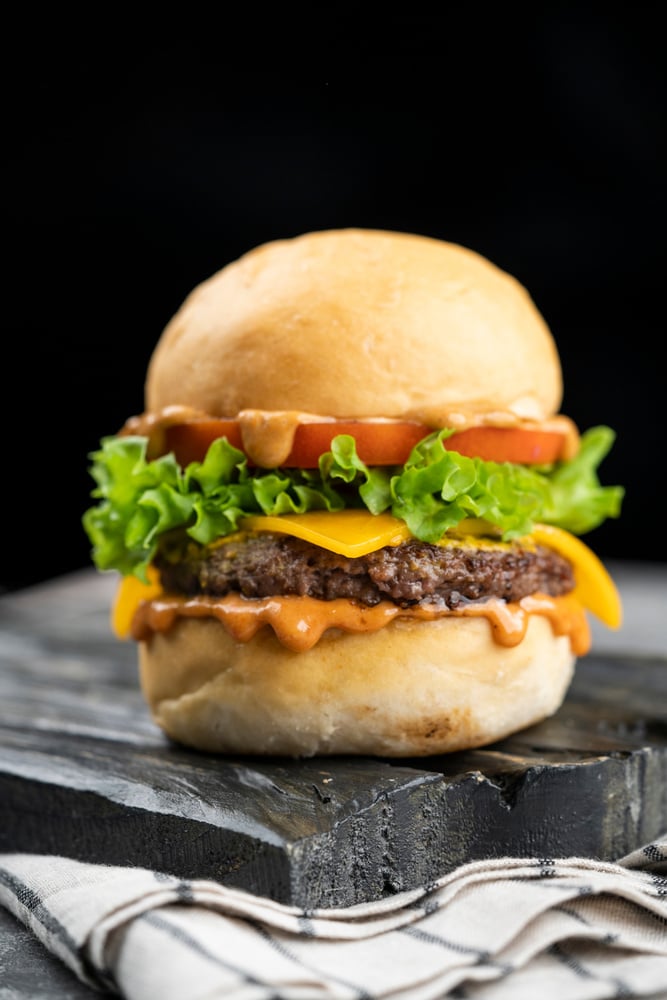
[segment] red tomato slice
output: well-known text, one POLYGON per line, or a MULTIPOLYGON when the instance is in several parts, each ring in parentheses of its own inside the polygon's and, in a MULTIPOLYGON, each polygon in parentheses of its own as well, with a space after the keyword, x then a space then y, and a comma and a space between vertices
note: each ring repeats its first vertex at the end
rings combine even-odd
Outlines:
POLYGON ((330 449, 332 439, 339 434, 351 435, 355 438, 358 456, 368 465, 397 465, 404 464, 413 447, 431 432, 431 428, 421 424, 410 422, 335 421, 331 423, 306 423, 297 425, 292 450, 285 463, 285 467, 308 468, 317 467, 319 456, 330 449))
MULTIPOLYGON (((413 447, 432 431, 430 427, 414 422, 389 421, 385 422, 336 420, 331 422, 299 424, 296 429, 292 449, 283 466, 298 468, 316 468, 321 454, 329 450, 334 436, 347 433, 355 438, 359 457, 368 465, 403 465, 413 447)), ((551 463, 560 457, 565 435, 551 431, 529 430, 521 428, 475 427, 454 433, 445 443, 446 448, 464 455, 491 461, 525 464, 551 463)), ((210 418, 165 427, 166 449, 174 452, 176 458, 183 467, 191 461, 201 461, 211 443, 219 437, 226 437, 232 445, 242 450, 240 426, 237 421, 210 418)))
POLYGON ((552 463, 560 457, 564 442, 564 435, 557 432, 518 428, 485 427, 481 426, 457 432, 445 441, 445 448, 469 457, 477 457, 489 461, 523 464, 541 464, 552 463))
POLYGON ((231 445, 242 450, 242 443, 240 427, 236 420, 212 419, 193 420, 187 423, 171 425, 165 428, 165 452, 173 451, 179 464, 184 467, 192 461, 202 461, 211 443, 221 437, 226 437, 231 445))

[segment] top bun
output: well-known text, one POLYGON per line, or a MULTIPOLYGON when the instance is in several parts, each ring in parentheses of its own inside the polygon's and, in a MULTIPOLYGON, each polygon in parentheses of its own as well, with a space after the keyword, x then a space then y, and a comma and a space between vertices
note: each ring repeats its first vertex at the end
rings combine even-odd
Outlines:
POLYGON ((152 413, 172 405, 188 406, 218 417, 233 417, 245 409, 296 411, 341 418, 387 417, 416 420, 435 427, 484 422, 511 424, 520 420, 543 421, 556 413, 562 401, 561 366, 551 333, 528 293, 519 282, 480 255, 458 245, 413 234, 357 229, 312 232, 292 239, 273 241, 250 251, 196 287, 166 327, 151 358, 146 379, 146 409, 152 413))

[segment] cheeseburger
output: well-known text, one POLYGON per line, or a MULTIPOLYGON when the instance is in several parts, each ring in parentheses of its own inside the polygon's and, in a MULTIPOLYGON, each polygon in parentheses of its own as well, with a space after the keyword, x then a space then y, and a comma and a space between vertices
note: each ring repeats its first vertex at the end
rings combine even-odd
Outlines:
POLYGON ((315 232, 258 246, 196 287, 166 326, 150 359, 145 384, 145 408, 91 455, 94 505, 83 515, 95 565, 121 575, 112 617, 115 633, 138 642, 140 685, 155 722, 172 740, 204 751, 298 757, 320 754, 426 756, 489 744, 555 713, 566 694, 576 659, 590 649, 589 612, 613 629, 622 621, 618 593, 602 563, 579 537, 620 512, 623 488, 601 485, 596 470, 614 441, 613 430, 601 425, 581 433, 559 410, 563 394, 560 360, 550 330, 523 285, 486 259, 459 245, 407 233, 348 229, 315 232))

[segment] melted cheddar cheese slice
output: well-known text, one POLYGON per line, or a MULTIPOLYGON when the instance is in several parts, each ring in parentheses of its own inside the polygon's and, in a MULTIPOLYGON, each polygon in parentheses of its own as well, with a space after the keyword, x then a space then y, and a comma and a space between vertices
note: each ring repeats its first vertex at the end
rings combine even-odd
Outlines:
POLYGON ((334 552, 351 558, 362 556, 388 545, 397 545, 410 538, 411 534, 405 522, 387 513, 373 515, 365 510, 348 509, 340 512, 314 511, 299 515, 263 516, 249 516, 242 519, 240 525, 242 529, 252 531, 270 531, 292 535, 334 552))
POLYGON ((536 525, 530 536, 536 543, 555 550, 565 557, 574 567, 576 585, 574 593, 584 606, 610 628, 617 629, 622 625, 622 606, 620 596, 614 583, 603 564, 593 551, 577 537, 564 530, 548 525, 536 525))
POLYGON ((145 583, 133 576, 126 576, 121 579, 116 595, 111 614, 111 624, 114 634, 121 639, 129 636, 133 617, 139 604, 145 600, 151 600, 160 596, 163 592, 158 573, 154 566, 149 566, 147 571, 149 582, 145 583))
MULTIPOLYGON (((388 545, 398 545, 411 537, 407 524, 387 513, 374 515, 362 510, 346 510, 339 512, 312 511, 302 515, 250 516, 242 519, 240 526, 244 531, 269 531, 292 535, 339 554, 352 558, 361 556, 388 545)), ((573 565, 576 584, 573 596, 587 609, 613 630, 622 623, 621 601, 613 581, 599 558, 581 540, 566 531, 549 525, 536 525, 532 533, 521 540, 526 543, 539 544, 559 552, 573 565)), ((116 635, 122 638, 129 636, 132 619, 140 602, 160 596, 161 590, 156 571, 149 569, 149 583, 145 584, 133 577, 126 577, 121 581, 112 613, 112 626, 116 635)), ((444 538, 440 544, 465 544, 483 547, 503 545, 498 540, 483 534, 490 528, 483 522, 471 520, 461 523, 454 532, 444 538)))

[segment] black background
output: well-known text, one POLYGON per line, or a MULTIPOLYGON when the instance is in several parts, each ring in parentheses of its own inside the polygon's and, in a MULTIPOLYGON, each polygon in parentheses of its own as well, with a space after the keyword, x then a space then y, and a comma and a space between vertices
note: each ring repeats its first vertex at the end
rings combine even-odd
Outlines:
POLYGON ((603 482, 627 487, 623 514, 586 537, 601 557, 665 561, 664 454, 663 270, 665 151, 664 40, 649 5, 535 5, 525 9, 469 4, 462 10, 442 4, 434 14, 301 13, 286 17, 258 8, 239 14, 179 8, 178 20, 140 25, 115 9, 95 24, 81 20, 15 24, 5 36, 9 71, 5 94, 5 302, 3 383, 6 442, 2 495, 4 535, 0 588, 15 589, 89 564, 89 549, 79 521, 89 502, 88 452, 142 407, 144 370, 160 331, 194 285, 258 243, 315 229, 361 226, 418 232, 471 246, 525 283, 557 338, 565 378, 563 410, 583 429, 604 422, 617 430, 617 442, 600 469, 603 482))

